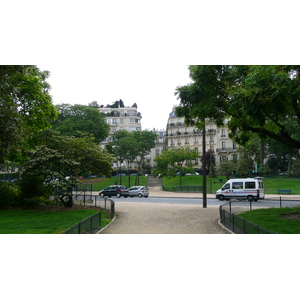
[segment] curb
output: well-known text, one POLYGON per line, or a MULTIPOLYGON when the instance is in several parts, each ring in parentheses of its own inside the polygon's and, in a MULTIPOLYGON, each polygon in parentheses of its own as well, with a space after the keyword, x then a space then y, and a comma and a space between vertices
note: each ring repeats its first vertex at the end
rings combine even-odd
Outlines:
POLYGON ((110 223, 111 225, 116 218, 116 216, 114 216, 114 217, 109 224, 108 224, 103 228, 102 228, 97 232, 94 234, 99 234, 105 229, 110 226, 110 223))

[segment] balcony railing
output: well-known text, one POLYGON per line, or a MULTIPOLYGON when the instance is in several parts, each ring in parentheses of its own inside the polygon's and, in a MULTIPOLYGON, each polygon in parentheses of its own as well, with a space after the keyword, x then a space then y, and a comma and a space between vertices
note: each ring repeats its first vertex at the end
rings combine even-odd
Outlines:
POLYGON ((217 154, 219 152, 228 152, 237 151, 237 148, 230 147, 232 148, 217 148, 216 150, 217 154))

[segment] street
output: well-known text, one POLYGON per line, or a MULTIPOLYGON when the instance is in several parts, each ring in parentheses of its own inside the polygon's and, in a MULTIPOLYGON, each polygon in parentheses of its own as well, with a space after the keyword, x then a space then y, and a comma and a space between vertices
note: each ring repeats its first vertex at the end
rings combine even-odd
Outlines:
MULTIPOLYGON (((144 198, 132 197, 134 198, 129 197, 125 198, 123 197, 119 198, 115 197, 110 198, 117 203, 119 202, 138 203, 142 202, 143 203, 157 203, 180 204, 196 204, 203 205, 202 198, 198 198, 174 197, 152 197, 144 198)), ((253 209, 260 207, 280 207, 280 203, 278 200, 263 199, 265 200, 261 200, 255 201, 251 203, 253 209)), ((207 198, 207 206, 219 206, 228 203, 228 201, 221 201, 217 199, 213 198, 207 198)), ((250 206, 250 202, 247 200, 237 201, 239 200, 232 200, 232 204, 235 206, 250 206)), ((290 201, 282 201, 282 206, 293 206, 300 205, 299 201, 292 200, 290 201)))

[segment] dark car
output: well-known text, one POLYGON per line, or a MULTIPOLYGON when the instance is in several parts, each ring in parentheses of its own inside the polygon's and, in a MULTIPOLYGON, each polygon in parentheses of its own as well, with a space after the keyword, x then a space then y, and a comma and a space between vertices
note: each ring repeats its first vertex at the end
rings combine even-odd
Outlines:
POLYGON ((114 196, 115 196, 119 198, 122 196, 126 198, 129 196, 128 189, 127 190, 126 186, 122 185, 112 185, 110 186, 109 186, 99 192, 99 195, 102 197, 109 196, 107 197, 114 196))

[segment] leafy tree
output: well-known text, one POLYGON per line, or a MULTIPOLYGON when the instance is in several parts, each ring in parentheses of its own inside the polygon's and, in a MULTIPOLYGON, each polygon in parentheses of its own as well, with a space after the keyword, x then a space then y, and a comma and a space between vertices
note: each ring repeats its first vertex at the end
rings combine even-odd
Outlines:
MULTIPOLYGON (((35 193, 36 191, 36 196, 41 196, 41 191, 43 196, 50 196, 44 194, 44 186, 48 187, 55 186, 61 190, 67 191, 60 195, 60 199, 66 207, 71 207, 73 203, 72 198, 72 187, 77 185, 77 167, 79 163, 73 160, 68 159, 59 150, 50 149, 45 146, 39 146, 31 155, 29 160, 23 166, 22 174, 23 182, 34 182, 36 186, 35 193), (64 200, 66 196, 68 200, 64 200)), ((23 193, 23 197, 29 196, 23 193)))
POLYGON ((192 160, 195 160, 199 155, 196 151, 189 148, 169 148, 154 159, 156 163, 156 167, 154 170, 154 176, 160 175, 161 177, 168 176, 176 176, 176 172, 180 172, 180 185, 182 185, 182 177, 185 173, 194 172, 192 160))
POLYGON ((245 155, 244 155, 239 158, 237 168, 237 173, 240 174, 248 174, 252 171, 253 167, 253 162, 252 160, 249 156, 245 155))
POLYGON ((293 175, 299 176, 300 174, 300 161, 298 158, 296 161, 295 159, 292 169, 293 175))
MULTIPOLYGON (((72 187, 77 185, 78 181, 77 179, 79 175, 85 172, 101 174, 109 177, 112 169, 112 156, 105 150, 95 143, 93 137, 84 137, 78 138, 66 136, 61 136, 58 132, 52 131, 43 132, 40 136, 41 144, 31 155, 29 160, 23 165, 22 172, 22 180, 29 182, 35 182, 36 186, 36 196, 40 196, 39 192, 46 192, 40 187, 44 186, 55 187, 64 192, 60 196, 61 202, 66 206, 72 206, 72 187)), ((42 196, 47 196, 47 193, 42 196)))
POLYGON ((231 174, 236 171, 237 167, 235 162, 231 160, 226 160, 228 161, 224 161, 220 162, 218 170, 220 174, 225 174, 227 178, 228 180, 230 175, 231 174))
POLYGON ((59 113, 57 120, 53 124, 53 129, 62 133, 62 135, 78 137, 82 137, 82 133, 89 135, 93 135, 96 143, 100 143, 101 141, 105 140, 109 133, 110 127, 105 121, 105 117, 98 109, 91 106, 79 105, 61 104, 56 106, 59 113))
POLYGON ((244 144, 250 137, 251 133, 257 133, 262 140, 268 137, 293 148, 300 149, 300 142, 299 131, 295 130, 300 127, 300 104, 299 100, 300 83, 299 85, 300 78, 299 74, 300 66, 232 66, 226 66, 222 65, 218 66, 196 66, 194 65, 189 67, 190 71, 190 76, 193 81, 191 84, 177 88, 176 93, 180 101, 180 105, 176 109, 176 115, 185 117, 186 123, 201 126, 201 121, 205 118, 214 118, 218 126, 224 125, 225 120, 229 120, 227 125, 232 134, 229 136, 240 144, 244 144))
POLYGON ((50 87, 46 80, 50 74, 48 71, 41 71, 35 66, 17 65, 11 66, 0 66, 0 166, 5 160, 15 156, 23 150, 30 149, 34 147, 38 142, 36 138, 37 133, 51 127, 50 121, 56 119, 57 112, 52 103, 51 97, 49 93, 50 87))
POLYGON ((141 171, 141 166, 144 164, 146 155, 150 153, 151 149, 155 147, 155 140, 157 139, 157 135, 155 132, 146 130, 144 131, 134 131, 132 132, 136 147, 137 152, 136 161, 138 165, 138 173, 136 177, 136 185, 139 185, 139 174, 141 171))

